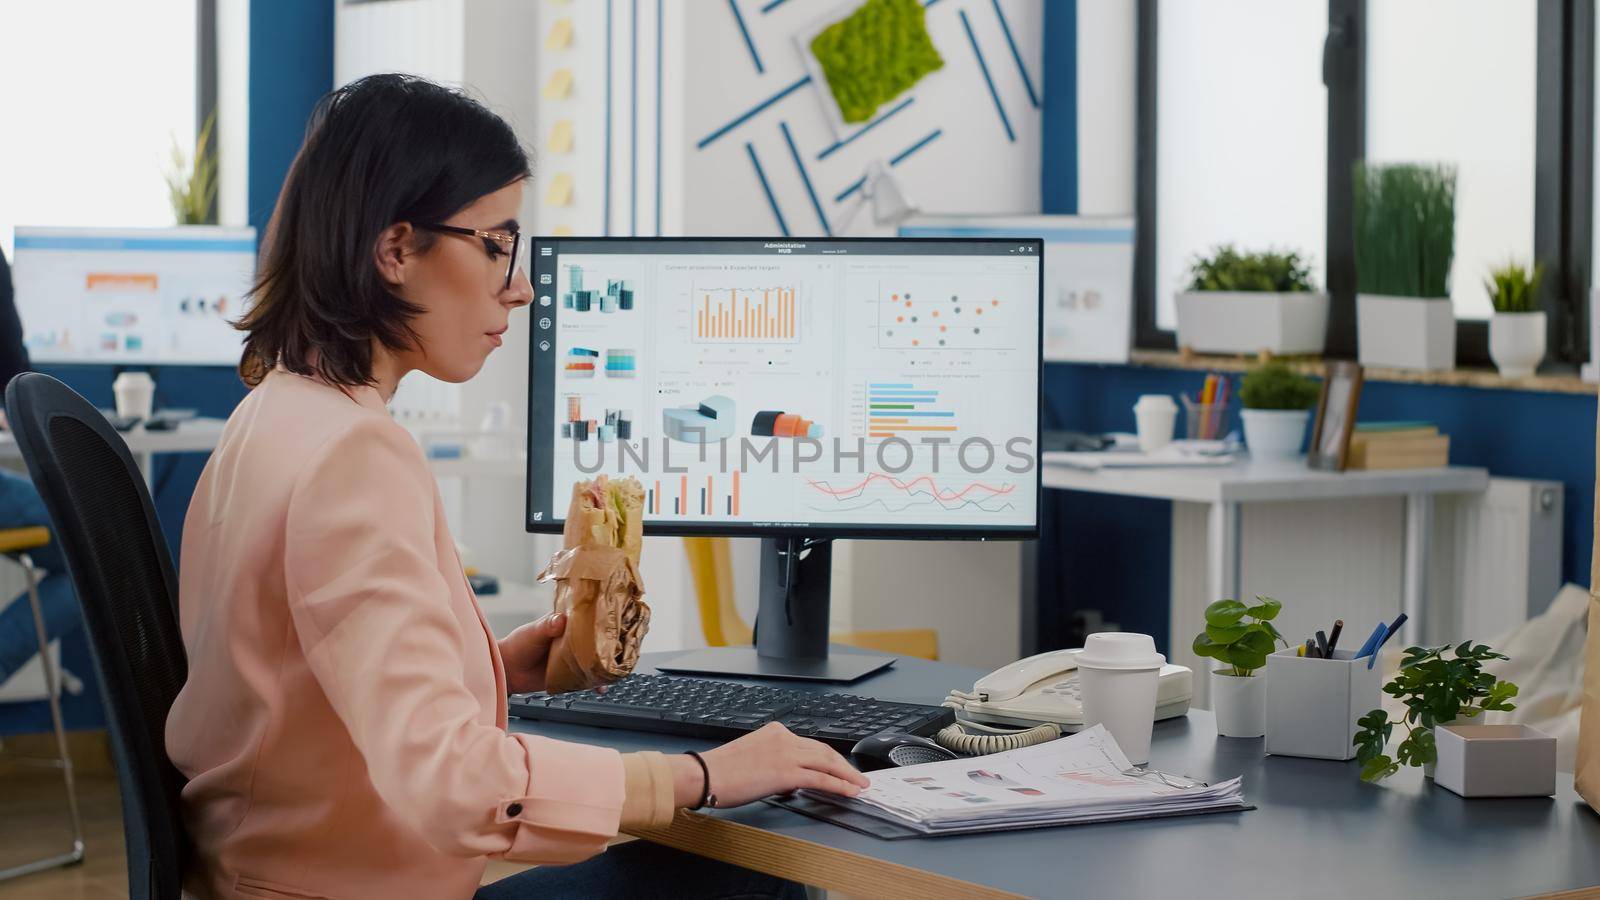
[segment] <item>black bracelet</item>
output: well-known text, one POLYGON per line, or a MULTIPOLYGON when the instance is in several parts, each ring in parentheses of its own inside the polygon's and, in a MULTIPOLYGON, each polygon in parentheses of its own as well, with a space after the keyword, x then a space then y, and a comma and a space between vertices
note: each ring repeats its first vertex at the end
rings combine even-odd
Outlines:
POLYGON ((697 810, 708 807, 716 809, 717 799, 711 789, 709 769, 699 752, 692 751, 685 752, 699 764, 703 774, 703 789, 701 797, 697 804, 688 809, 697 810))

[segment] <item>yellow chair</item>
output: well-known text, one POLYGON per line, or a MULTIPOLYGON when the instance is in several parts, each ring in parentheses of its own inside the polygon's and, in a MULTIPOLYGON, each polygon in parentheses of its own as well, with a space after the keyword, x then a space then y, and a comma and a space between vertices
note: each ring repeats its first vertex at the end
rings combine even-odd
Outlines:
MULTIPOLYGON (((705 639, 708 645, 714 647, 748 644, 752 641, 753 630, 742 618, 735 606, 729 538, 683 538, 690 569, 695 586, 705 639)), ((938 635, 934 629, 895 629, 843 632, 830 636, 832 642, 897 655, 938 660, 938 635)))
POLYGON ((46 527, 24 527, 11 529, 0 529, 0 553, 22 567, 27 580, 27 589, 38 640, 48 702, 57 743, 58 757, 52 760, 26 760, 61 769, 64 778, 73 837, 71 849, 63 853, 0 870, 0 882, 49 868, 76 864, 84 860, 84 840, 73 771, 59 699, 61 680, 49 652, 42 607, 37 594, 38 571, 28 553, 50 544, 50 533, 46 527))

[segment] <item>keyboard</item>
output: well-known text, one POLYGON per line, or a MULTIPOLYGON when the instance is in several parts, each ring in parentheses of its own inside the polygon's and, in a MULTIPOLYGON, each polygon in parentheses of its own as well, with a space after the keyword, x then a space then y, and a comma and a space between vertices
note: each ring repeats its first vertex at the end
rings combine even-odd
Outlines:
POLYGON ((509 715, 521 718, 696 737, 719 741, 736 738, 775 720, 794 732, 821 741, 846 754, 859 740, 888 730, 928 737, 954 720, 954 710, 941 707, 883 701, 844 693, 798 691, 780 687, 666 675, 630 675, 611 685, 603 695, 588 690, 553 694, 538 692, 509 695, 509 715))

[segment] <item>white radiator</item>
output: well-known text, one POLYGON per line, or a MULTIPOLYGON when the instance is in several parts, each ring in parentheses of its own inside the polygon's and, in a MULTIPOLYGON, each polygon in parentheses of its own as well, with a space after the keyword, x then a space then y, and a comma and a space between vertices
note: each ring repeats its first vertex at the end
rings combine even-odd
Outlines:
POLYGON ((1430 561, 1430 636, 1436 643, 1468 639, 1487 640, 1544 611, 1561 587, 1561 559, 1564 536, 1563 519, 1564 492, 1561 483, 1495 477, 1482 495, 1444 495, 1436 502, 1433 545, 1430 561))
MULTIPOLYGON (((1405 502, 1397 497, 1243 505, 1241 517, 1241 597, 1272 596, 1285 603, 1277 627, 1291 641, 1301 640, 1342 617, 1348 629, 1344 641, 1362 641, 1378 620, 1390 621, 1400 612, 1404 581, 1405 502)), ((1560 587, 1563 528, 1561 483, 1494 478, 1482 495, 1442 495, 1435 500, 1429 567, 1426 641, 1435 644, 1471 639, 1488 641, 1547 607, 1560 587)), ((1207 512, 1203 504, 1173 503, 1170 660, 1206 672, 1209 667, 1190 650, 1194 635, 1204 627, 1202 611, 1215 598, 1206 596, 1207 512)), ((1208 709, 1208 678, 1196 678, 1196 705, 1208 709)), ((1397 639, 1422 644, 1422 633, 1412 624, 1397 639)))

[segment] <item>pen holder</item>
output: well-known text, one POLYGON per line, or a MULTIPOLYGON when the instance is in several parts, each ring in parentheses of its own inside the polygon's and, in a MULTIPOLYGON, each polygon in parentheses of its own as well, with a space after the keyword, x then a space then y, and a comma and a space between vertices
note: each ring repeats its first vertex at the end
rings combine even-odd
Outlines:
POLYGON ((1181 398, 1184 407, 1186 424, 1185 435, 1189 440, 1222 440, 1232 431, 1234 411, 1230 403, 1201 404, 1184 394, 1181 398))
POLYGON ((1265 749, 1269 754, 1343 760, 1355 758, 1354 737, 1358 730, 1357 719, 1381 705, 1381 671, 1375 666, 1369 670, 1367 658, 1352 659, 1352 651, 1336 651, 1334 659, 1300 658, 1295 647, 1269 655, 1266 668, 1267 710, 1265 749))

